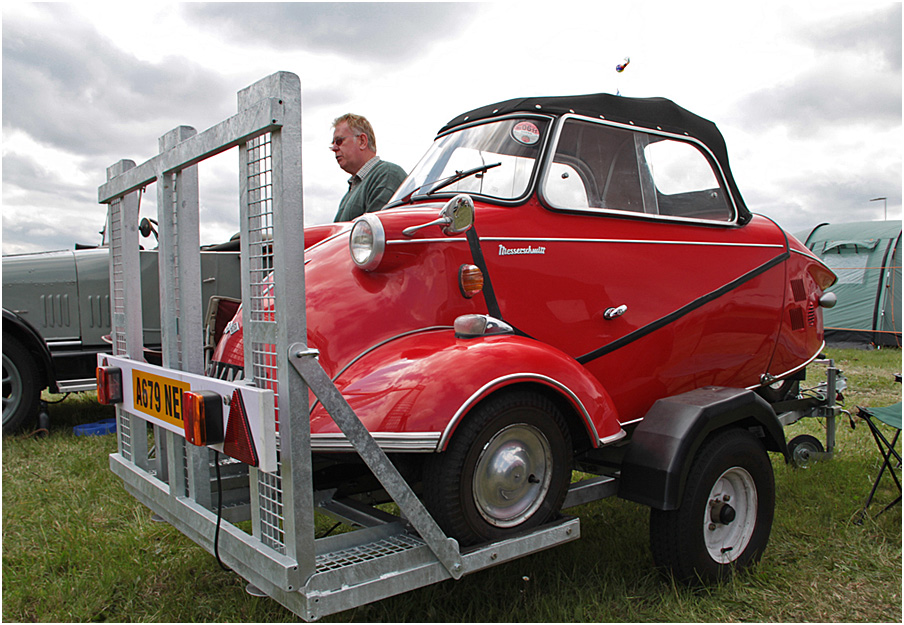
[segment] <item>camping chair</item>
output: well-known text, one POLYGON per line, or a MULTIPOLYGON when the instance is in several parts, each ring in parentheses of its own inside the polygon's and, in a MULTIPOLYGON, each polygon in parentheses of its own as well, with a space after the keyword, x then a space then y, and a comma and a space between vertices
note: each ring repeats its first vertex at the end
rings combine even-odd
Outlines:
MULTIPOLYGON (((900 436, 902 427, 902 402, 888 406, 875 408, 858 407, 858 416, 864 420, 868 425, 882 457, 883 462, 864 506, 860 513, 857 523, 861 524, 869 506, 872 502, 886 469, 890 472, 899 492, 898 497, 882 509, 876 516, 877 517, 895 505, 901 502, 902 485, 899 477, 902 461, 900 453, 894 448, 900 436), (891 442, 879 427, 877 421, 892 428, 894 432, 891 442)), ((900 374, 895 378, 900 382, 900 374)))

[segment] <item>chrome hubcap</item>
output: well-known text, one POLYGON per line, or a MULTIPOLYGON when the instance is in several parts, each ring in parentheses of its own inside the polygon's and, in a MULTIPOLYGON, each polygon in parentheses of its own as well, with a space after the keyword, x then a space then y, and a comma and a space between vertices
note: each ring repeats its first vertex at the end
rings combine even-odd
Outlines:
POLYGON ((473 493, 477 509, 483 518, 492 525, 504 528, 516 526, 526 520, 540 507, 549 489, 553 464, 550 442, 540 430, 528 424, 513 424, 498 432, 484 447, 477 462, 473 479, 473 493))
POLYGON ((733 467, 724 472, 715 483, 710 493, 704 515, 704 532, 706 547, 709 554, 717 563, 724 564, 730 563, 740 557, 751 539, 756 523, 758 501, 755 482, 749 472, 740 467, 733 467))

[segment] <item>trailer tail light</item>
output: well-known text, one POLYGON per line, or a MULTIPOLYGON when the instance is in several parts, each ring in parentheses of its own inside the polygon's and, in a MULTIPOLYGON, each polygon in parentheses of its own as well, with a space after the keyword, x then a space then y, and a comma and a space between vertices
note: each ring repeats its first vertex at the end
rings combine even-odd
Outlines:
POLYGON ((97 398, 99 403, 106 405, 113 405, 123 402, 122 370, 118 367, 110 366, 99 366, 96 370, 97 392, 97 398))
POLYGON ((220 443, 224 441, 223 423, 222 397, 216 393, 208 391, 184 391, 182 399, 182 412, 184 433, 187 441, 198 446, 220 443))
POLYGON ((223 452, 229 456, 251 466, 259 466, 259 460, 252 436, 247 414, 241 392, 237 388, 233 393, 230 403, 230 408, 223 445, 223 452))
POLYGON ((482 291, 484 284, 484 277, 481 271, 476 265, 464 264, 459 268, 459 284, 462 295, 466 298, 470 299, 482 291))

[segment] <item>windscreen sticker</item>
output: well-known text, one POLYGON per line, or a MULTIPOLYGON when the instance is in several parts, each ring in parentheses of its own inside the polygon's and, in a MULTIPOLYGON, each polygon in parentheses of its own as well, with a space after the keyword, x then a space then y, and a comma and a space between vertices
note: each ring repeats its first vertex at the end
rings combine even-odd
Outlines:
POLYGON ((535 123, 528 121, 521 121, 514 126, 511 132, 514 139, 519 142, 525 145, 534 145, 540 140, 540 131, 535 123))

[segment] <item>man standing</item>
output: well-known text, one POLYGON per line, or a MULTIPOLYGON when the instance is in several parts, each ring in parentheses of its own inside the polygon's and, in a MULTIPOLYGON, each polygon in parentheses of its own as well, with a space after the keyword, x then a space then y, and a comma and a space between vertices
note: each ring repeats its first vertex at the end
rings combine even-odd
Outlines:
POLYGON ((348 191, 342 199, 334 222, 350 221, 366 212, 371 212, 381 210, 406 177, 405 171, 397 165, 380 159, 376 154, 376 143, 373 129, 370 123, 362 116, 349 113, 339 117, 333 123, 333 139, 330 147, 341 169, 350 174, 348 191))

